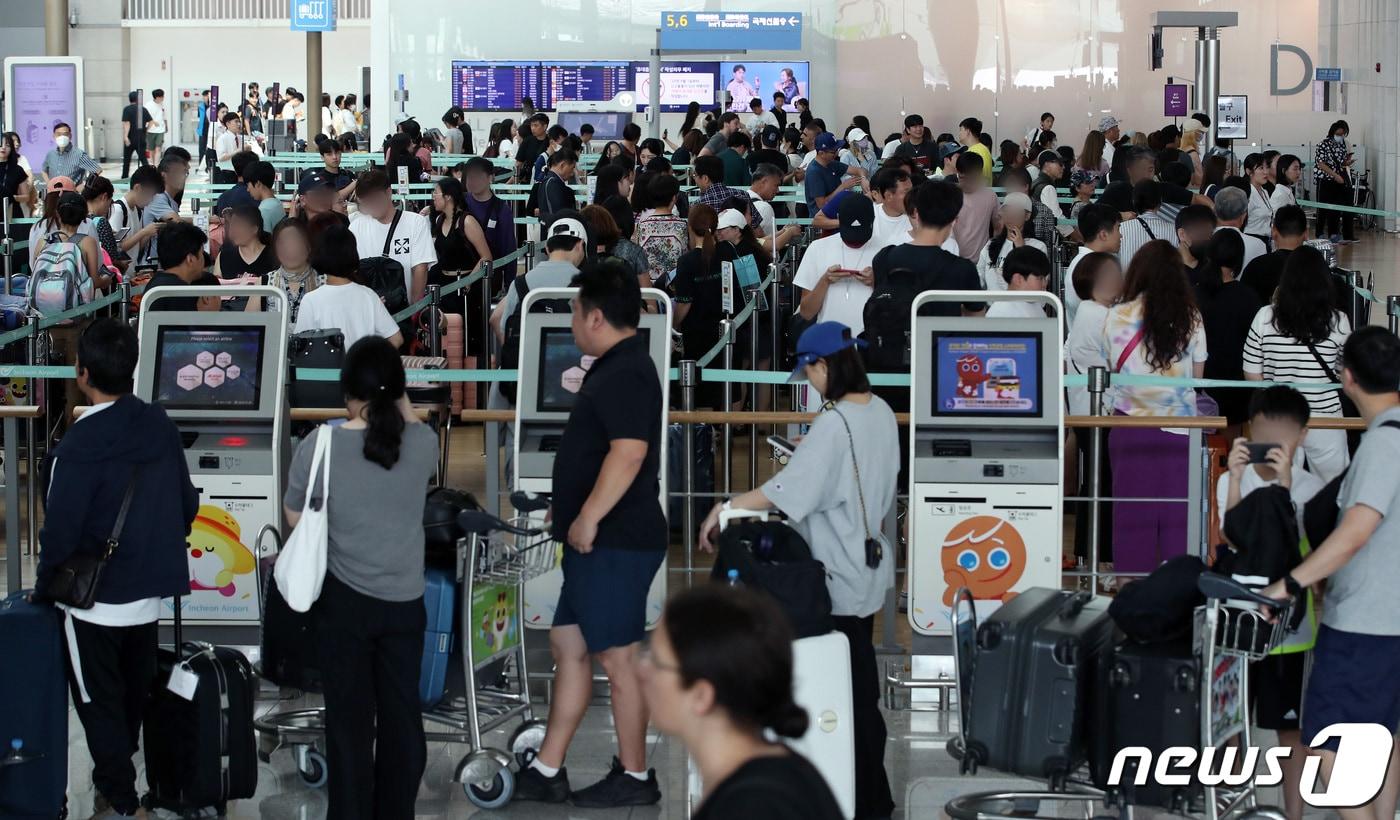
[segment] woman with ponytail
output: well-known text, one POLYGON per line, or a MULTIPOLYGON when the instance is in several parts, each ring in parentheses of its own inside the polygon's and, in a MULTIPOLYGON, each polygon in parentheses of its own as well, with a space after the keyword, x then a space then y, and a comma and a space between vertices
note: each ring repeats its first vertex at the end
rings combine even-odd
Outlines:
MULTIPOLYGON (((682 333, 683 359, 699 359, 720 339, 719 322, 724 318, 721 287, 723 261, 734 261, 733 244, 717 242, 718 215, 714 208, 698 203, 690 209, 688 220, 689 245, 692 249, 677 259, 674 278, 671 283, 674 297, 676 322, 682 333)), ((717 410, 722 409, 722 389, 717 382, 708 382, 700 387, 698 402, 701 406, 717 410)))
POLYGON ((437 439, 431 430, 419 421, 407 402, 405 373, 396 348, 380 336, 368 336, 357 341, 346 354, 340 380, 349 420, 339 427, 323 427, 299 444, 290 470, 284 508, 290 526, 296 526, 307 494, 316 436, 331 434, 329 487, 324 490, 329 529, 326 572, 323 588, 312 612, 324 685, 328 769, 328 816, 350 820, 408 820, 414 817, 415 800, 427 758, 418 689, 425 626, 423 509, 426 489, 437 468, 437 439))
POLYGON ((692 820, 838 820, 842 813, 828 785, 812 764, 782 743, 769 742, 764 730, 772 730, 779 738, 800 738, 809 726, 809 715, 793 701, 792 634, 785 616, 769 598, 750 591, 718 585, 701 585, 671 597, 639 665, 647 705, 658 730, 680 739, 699 768, 705 785, 704 797, 692 820))

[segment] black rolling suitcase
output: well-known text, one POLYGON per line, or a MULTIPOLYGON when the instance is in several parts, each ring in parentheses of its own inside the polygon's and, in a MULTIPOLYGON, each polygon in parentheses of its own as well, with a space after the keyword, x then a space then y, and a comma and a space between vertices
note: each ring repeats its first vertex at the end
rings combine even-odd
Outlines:
MULTIPOLYGON (((693 525, 698 528, 716 502, 714 497, 715 481, 714 427, 707 425, 694 425, 693 453, 688 456, 694 461, 694 492, 702 496, 691 499, 693 514, 693 525)), ((684 490, 685 437, 683 424, 670 424, 667 430, 668 442, 667 487, 671 496, 668 501, 668 520, 671 532, 681 532, 683 525, 684 500, 675 494, 684 490)))
POLYGON ((298 379, 297 372, 298 368, 339 370, 343 364, 346 348, 342 332, 338 329, 320 329, 291 334, 288 341, 289 359, 289 382, 288 389, 290 406, 302 408, 337 408, 344 405, 344 397, 338 381, 315 381, 298 379))
POLYGON ((147 808, 164 809, 188 816, 213 806, 222 817, 228 802, 255 796, 258 764, 253 722, 253 704, 257 683, 249 661, 236 650, 181 640, 180 601, 175 599, 175 650, 159 650, 156 686, 144 725, 144 747, 150 790, 146 798, 147 808), (167 687, 176 669, 194 676, 192 696, 188 699, 167 687))
POLYGON ((0 656, 5 658, 6 666, 0 674, 0 740, 5 746, 0 752, 0 817, 10 820, 55 820, 66 813, 65 793, 68 782, 68 690, 63 642, 62 614, 49 603, 30 603, 24 589, 0 600, 0 656))
POLYGON ((1098 672, 1099 655, 1109 647, 1114 633, 1105 600, 1093 598, 1090 594, 1033 587, 1006 603, 978 628, 969 725, 964 730, 967 747, 963 765, 969 770, 981 765, 1022 776, 1048 779, 1056 789, 1087 758, 1088 720, 1092 687, 1098 672))
POLYGON ((1155 775, 1149 773, 1143 786, 1133 783, 1138 777, 1137 758, 1130 758, 1115 788, 1107 785, 1116 751, 1128 747, 1143 747, 1153 751, 1153 760, 1168 747, 1200 748, 1200 662, 1189 639, 1164 643, 1144 644, 1126 640, 1118 643, 1102 656, 1100 667, 1101 680, 1091 740, 1091 772, 1095 785, 1111 793, 1118 804, 1157 807, 1184 814, 1190 801, 1201 791, 1196 777, 1190 777, 1191 786, 1165 786, 1157 784, 1155 775))

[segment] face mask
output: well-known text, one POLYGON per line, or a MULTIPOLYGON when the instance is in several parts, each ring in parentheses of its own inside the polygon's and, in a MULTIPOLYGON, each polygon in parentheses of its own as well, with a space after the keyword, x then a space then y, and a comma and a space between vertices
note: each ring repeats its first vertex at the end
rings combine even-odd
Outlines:
POLYGON ((1345 143, 1346 139, 1346 135, 1334 135, 1333 138, 1336 142, 1341 143, 1345 143))
POLYGON ((1198 260, 1207 257, 1209 250, 1209 242, 1201 242, 1199 243, 1192 243, 1188 245, 1188 249, 1192 256, 1198 260))
POLYGON ((65 149, 70 145, 71 141, 70 137, 66 136, 59 136, 55 138, 55 145, 60 149, 65 149))

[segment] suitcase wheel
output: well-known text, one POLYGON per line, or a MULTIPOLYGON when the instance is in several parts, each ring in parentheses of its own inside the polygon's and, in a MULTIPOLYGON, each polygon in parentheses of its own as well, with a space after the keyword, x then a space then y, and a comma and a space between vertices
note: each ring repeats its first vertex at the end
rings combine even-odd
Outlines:
POLYGON ((463 782, 463 789, 469 801, 480 808, 489 810, 503 807, 510 802, 515 788, 514 773, 508 768, 501 768, 489 782, 481 783, 463 782))
POLYGON ((306 751, 304 764, 298 764, 298 772, 305 785, 311 788, 322 788, 327 784, 329 770, 328 763, 323 754, 313 747, 306 751))

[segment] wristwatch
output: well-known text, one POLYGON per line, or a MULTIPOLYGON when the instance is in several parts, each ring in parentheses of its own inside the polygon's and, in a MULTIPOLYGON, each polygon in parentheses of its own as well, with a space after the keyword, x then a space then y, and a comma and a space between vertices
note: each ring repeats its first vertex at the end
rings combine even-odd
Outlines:
POLYGON ((1286 591, 1293 596, 1298 596, 1303 592, 1304 588, 1294 577, 1291 573, 1284 575, 1283 581, 1286 591))

